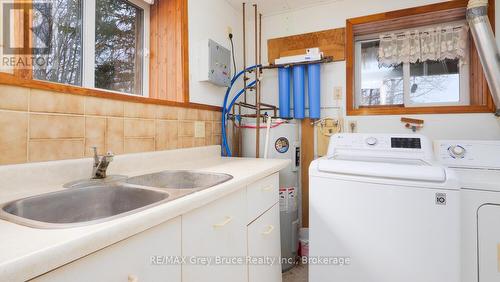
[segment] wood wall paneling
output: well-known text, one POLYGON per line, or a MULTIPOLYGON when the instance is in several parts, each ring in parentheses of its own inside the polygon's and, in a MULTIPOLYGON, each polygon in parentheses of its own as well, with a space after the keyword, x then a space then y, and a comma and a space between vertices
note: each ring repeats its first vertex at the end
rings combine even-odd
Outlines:
POLYGON ((151 8, 150 69, 150 97, 160 99, 165 99, 170 101, 185 102, 189 102, 188 89, 189 82, 188 59, 188 39, 187 22, 188 20, 187 1, 183 0, 157 0, 151 8))
POLYGON ((325 56, 332 56, 334 61, 343 61, 345 58, 345 53, 344 49, 345 45, 345 28, 340 28, 336 29, 333 29, 309 33, 278 38, 268 40, 268 61, 270 65, 274 64, 275 60, 276 59, 283 56, 289 56, 303 54, 307 48, 319 47, 325 56))
POLYGON ((180 27, 182 31, 181 35, 181 43, 180 47, 182 52, 181 60, 182 70, 183 70, 180 79, 182 83, 182 90, 178 93, 182 94, 184 102, 190 102, 189 93, 189 40, 188 17, 188 0, 184 0, 182 1, 178 1, 181 5, 180 7, 181 11, 181 15, 182 19, 180 27))
POLYGON ((302 201, 302 227, 309 227, 309 167, 311 163, 314 159, 314 126, 310 124, 313 120, 305 118, 301 123, 301 179, 302 201))

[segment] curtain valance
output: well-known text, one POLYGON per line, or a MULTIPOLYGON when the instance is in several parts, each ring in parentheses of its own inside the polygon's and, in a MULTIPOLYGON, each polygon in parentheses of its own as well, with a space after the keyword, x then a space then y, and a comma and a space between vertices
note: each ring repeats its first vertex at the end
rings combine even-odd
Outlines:
POLYGON ((460 59, 461 63, 465 63, 463 59, 467 56, 468 40, 468 26, 465 24, 457 26, 438 26, 434 28, 428 28, 424 30, 410 30, 400 33, 384 34, 380 35, 379 58, 379 64, 382 66, 395 66, 404 63, 410 63, 423 62, 429 60, 439 61, 447 59, 460 59))

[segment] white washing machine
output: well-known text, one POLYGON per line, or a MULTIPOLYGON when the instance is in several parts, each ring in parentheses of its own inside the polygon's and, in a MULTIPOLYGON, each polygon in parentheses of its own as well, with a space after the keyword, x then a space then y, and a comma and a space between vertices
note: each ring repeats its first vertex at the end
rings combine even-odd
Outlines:
POLYGON ((460 281, 460 225, 459 210, 460 206, 459 183, 453 171, 434 163, 432 143, 425 137, 418 135, 340 134, 331 137, 327 157, 313 161, 310 167, 310 249, 309 282, 316 282, 456 282, 460 281))
POLYGON ((436 157, 444 164, 454 169, 462 182, 461 198, 462 204, 461 210, 462 224, 462 282, 500 282, 500 141, 455 141, 445 140, 436 142, 436 157))

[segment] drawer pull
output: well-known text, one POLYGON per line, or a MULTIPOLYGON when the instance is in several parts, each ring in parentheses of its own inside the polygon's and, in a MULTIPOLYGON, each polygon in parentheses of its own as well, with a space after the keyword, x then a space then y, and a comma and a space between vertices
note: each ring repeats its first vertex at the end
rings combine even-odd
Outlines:
POLYGON ((269 186, 265 186, 261 188, 262 191, 267 192, 273 190, 274 186, 272 185, 267 185, 269 186))
POLYGON ((226 218, 223 222, 216 224, 213 225, 214 228, 218 228, 223 227, 228 224, 233 220, 233 217, 226 217, 226 218))
POLYGON ((268 225, 267 228, 267 230, 261 233, 264 235, 270 235, 273 231, 275 228, 273 225, 268 225))

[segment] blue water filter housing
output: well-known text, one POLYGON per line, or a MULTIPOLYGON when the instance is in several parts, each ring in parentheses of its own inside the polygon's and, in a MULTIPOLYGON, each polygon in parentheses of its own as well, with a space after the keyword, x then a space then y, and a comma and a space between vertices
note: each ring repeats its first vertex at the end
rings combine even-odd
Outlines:
POLYGON ((290 94, 291 96, 290 89, 290 79, 291 75, 290 68, 286 67, 282 67, 278 69, 279 89, 279 114, 281 118, 291 118, 290 111, 290 94))
POLYGON ((294 109, 294 119, 303 119, 305 116, 305 65, 298 65, 293 67, 293 87, 294 109))
POLYGON ((309 117, 312 119, 320 119, 320 93, 321 82, 320 78, 321 72, 321 68, 320 64, 312 64, 308 66, 308 87, 309 109, 309 117))

